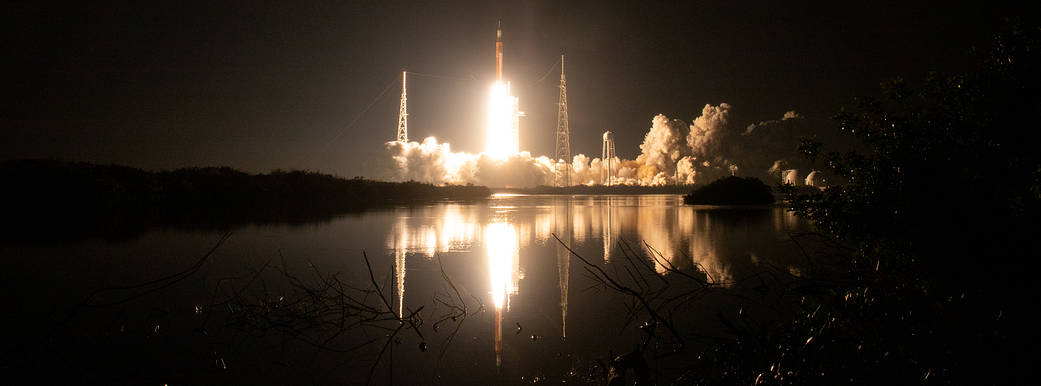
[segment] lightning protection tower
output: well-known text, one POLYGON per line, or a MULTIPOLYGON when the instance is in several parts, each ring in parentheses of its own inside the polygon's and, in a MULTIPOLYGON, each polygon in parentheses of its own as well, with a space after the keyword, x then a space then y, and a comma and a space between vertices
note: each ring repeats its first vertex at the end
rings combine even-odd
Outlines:
MULTIPOLYGON (((556 133, 556 146, 555 157, 557 161, 563 160, 570 165, 571 158, 568 121, 567 100, 567 94, 566 81, 564 71, 564 56, 562 53, 561 58, 561 67, 560 90, 558 106, 558 119, 556 133)), ((570 166, 565 166, 562 178, 559 182, 562 186, 570 186, 570 166)))
POLYGON ((613 136, 610 131, 605 131, 603 135, 601 176, 602 184, 605 185, 612 185, 615 172, 617 165, 614 165, 614 161, 616 157, 615 150, 615 146, 613 136))
POLYGON ((407 104, 406 81, 406 71, 402 71, 402 90, 400 102, 398 126, 397 129, 397 141, 404 143, 408 143, 407 112, 407 104))

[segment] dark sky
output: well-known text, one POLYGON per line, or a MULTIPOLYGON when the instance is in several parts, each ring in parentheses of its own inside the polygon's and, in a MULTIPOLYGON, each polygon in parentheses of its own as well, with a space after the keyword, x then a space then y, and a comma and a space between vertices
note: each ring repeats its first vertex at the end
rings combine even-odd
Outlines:
POLYGON ((615 131, 618 156, 633 158, 654 114, 691 121, 706 103, 733 105, 732 125, 779 118, 788 109, 807 115, 811 124, 828 130, 830 116, 852 96, 874 94, 880 80, 900 75, 913 80, 931 69, 958 70, 970 65, 968 50, 994 33, 1004 16, 1021 12, 985 2, 954 9, 952 3, 868 2, 858 6, 839 1, 805 4, 794 2, 627 2, 617 7, 605 2, 516 1, 506 2, 257 2, 200 5, 86 2, 74 8, 40 2, 5 5, 4 19, 7 72, 0 159, 53 157, 67 160, 125 164, 153 170, 190 166, 229 166, 258 173, 278 168, 315 170, 347 176, 362 174, 364 165, 395 135, 402 68, 420 73, 409 78, 410 138, 432 135, 460 150, 475 152, 484 148, 484 102, 494 70, 495 21, 503 19, 506 75, 527 114, 521 124, 521 147, 537 155, 553 153, 559 70, 550 67, 566 52, 572 152, 599 155, 602 130, 615 131))

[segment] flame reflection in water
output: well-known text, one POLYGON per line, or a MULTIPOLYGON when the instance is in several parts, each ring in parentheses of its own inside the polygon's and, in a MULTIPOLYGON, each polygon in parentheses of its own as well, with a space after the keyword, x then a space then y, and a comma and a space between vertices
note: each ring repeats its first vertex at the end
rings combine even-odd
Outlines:
POLYGON ((503 312, 509 310, 509 297, 517 292, 520 277, 519 268, 519 241, 516 227, 504 218, 487 225, 484 234, 485 247, 487 251, 491 293, 495 312, 494 338, 495 344, 496 366, 501 368, 502 356, 502 322, 503 312))
MULTIPOLYGON (((540 197, 497 194, 487 206, 455 203, 399 210, 386 244, 392 249, 397 295, 396 313, 404 315, 406 259, 421 256, 432 258, 448 252, 474 252, 473 258, 487 258, 488 292, 495 311, 494 330, 496 363, 501 369, 503 348, 502 327, 504 314, 510 312, 511 297, 518 294, 520 281, 524 278, 520 260, 520 249, 534 247, 555 249, 559 296, 561 338, 567 338, 570 272, 570 253, 564 245, 579 251, 602 250, 602 264, 610 264, 630 251, 642 258, 660 274, 667 274, 666 265, 702 271, 710 282, 726 285, 733 282, 736 272, 734 263, 749 258, 749 264, 758 264, 763 253, 775 254, 776 243, 788 240, 788 230, 800 226, 796 218, 780 209, 747 213, 677 205, 678 198, 669 196, 596 196, 540 197)), ((526 265, 543 263, 537 254, 534 261, 525 261, 526 265)), ((550 278, 535 277, 541 283, 550 278)), ((477 279, 483 281, 479 271, 477 279)))

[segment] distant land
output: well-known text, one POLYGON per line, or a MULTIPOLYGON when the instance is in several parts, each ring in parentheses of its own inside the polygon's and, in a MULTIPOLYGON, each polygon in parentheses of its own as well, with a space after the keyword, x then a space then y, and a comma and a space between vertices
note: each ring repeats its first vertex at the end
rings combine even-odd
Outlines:
POLYGON ((0 239, 36 239, 45 240, 88 237, 117 238, 130 237, 151 227, 172 227, 222 229, 254 223, 303 223, 328 220, 338 215, 403 204, 417 204, 441 200, 478 200, 490 197, 491 191, 484 186, 461 185, 436 186, 417 182, 384 182, 358 178, 349 179, 308 171, 275 171, 264 174, 252 174, 225 167, 197 167, 165 171, 148 171, 127 166, 69 162, 54 160, 11 160, 0 162, 0 207, 4 212, 4 232, 0 239))
POLYGON ((542 186, 522 188, 498 188, 492 189, 492 193, 536 194, 548 194, 552 195, 569 194, 689 194, 693 189, 695 185, 672 185, 650 186, 628 185, 613 185, 609 186, 599 185, 573 185, 575 186, 560 187, 542 186))

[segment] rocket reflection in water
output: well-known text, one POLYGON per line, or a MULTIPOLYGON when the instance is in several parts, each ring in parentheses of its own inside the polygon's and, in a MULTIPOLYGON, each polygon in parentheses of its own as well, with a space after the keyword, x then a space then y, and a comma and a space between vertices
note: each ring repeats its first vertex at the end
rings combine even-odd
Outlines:
MULTIPOLYGON (((596 264, 625 264, 628 258, 638 258, 660 274, 667 275, 666 264, 702 271, 713 284, 729 285, 741 268, 733 264, 752 258, 750 264, 756 264, 763 252, 775 247, 778 240, 786 240, 789 229, 798 229, 798 219, 782 210, 776 215, 707 210, 668 204, 676 198, 659 196, 518 197, 492 196, 488 206, 452 203, 398 210, 387 243, 391 250, 387 257, 394 260, 394 277, 397 293, 394 312, 403 315, 409 313, 404 305, 406 284, 424 285, 423 259, 452 257, 465 263, 452 266, 473 268, 474 294, 490 301, 494 309, 494 351, 497 367, 501 368, 504 349, 503 320, 507 313, 528 310, 529 304, 554 304, 553 275, 558 280, 560 316, 560 336, 566 340, 570 332, 578 332, 575 315, 569 315, 571 254, 565 246, 592 257, 602 250, 604 259, 596 264), (518 300, 520 280, 534 280, 533 286, 546 287, 545 299, 524 299, 523 306, 510 300, 518 300), (525 269, 533 273, 526 279, 519 257, 522 249, 526 252, 525 269), (749 242, 758 234, 769 234, 765 241, 749 242), (406 274, 406 262, 421 269, 406 274)), ((509 319, 531 320, 531 315, 510 315, 509 319)), ((541 326, 524 323, 524 328, 534 332, 541 326)))
POLYGON ((516 294, 520 278, 519 269, 519 241, 516 227, 508 222, 505 216, 486 226, 484 240, 487 252, 490 280, 491 294, 495 311, 494 336, 496 359, 496 366, 501 368, 502 354, 502 320, 504 308, 509 311, 509 301, 511 295, 516 294))

